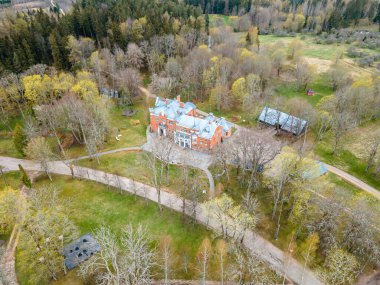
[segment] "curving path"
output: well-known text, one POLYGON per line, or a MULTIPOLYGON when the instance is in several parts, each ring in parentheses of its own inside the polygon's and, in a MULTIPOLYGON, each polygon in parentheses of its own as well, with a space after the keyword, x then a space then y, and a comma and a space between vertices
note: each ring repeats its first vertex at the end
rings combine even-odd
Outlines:
MULTIPOLYGON (((309 269, 305 269, 301 264, 265 239, 251 230, 246 230, 243 245, 253 253, 259 254, 262 258, 276 270, 283 273, 289 279, 298 284, 309 285, 324 285, 309 269)), ((87 179, 112 186, 127 191, 157 203, 157 193, 155 188, 123 177, 97 170, 81 167, 74 167, 74 177, 87 179)), ((39 163, 28 160, 5 157, 0 157, 0 164, 6 167, 5 171, 11 171, 18 170, 18 164, 21 164, 26 170, 41 171, 41 167, 39 163)), ((162 191, 161 194, 161 201, 163 205, 176 211, 182 212, 182 200, 174 194, 162 191)), ((220 223, 216 220, 210 219, 199 203, 196 208, 196 221, 205 225, 211 229, 216 230, 220 229, 220 223)), ((51 173, 70 176, 71 172, 65 163, 58 161, 49 163, 51 173)))

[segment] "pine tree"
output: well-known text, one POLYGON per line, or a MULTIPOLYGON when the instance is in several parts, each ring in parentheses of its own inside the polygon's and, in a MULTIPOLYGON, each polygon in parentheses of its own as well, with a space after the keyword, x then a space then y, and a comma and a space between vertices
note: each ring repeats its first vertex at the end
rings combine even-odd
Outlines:
POLYGON ((20 124, 17 124, 14 129, 13 132, 13 142, 15 147, 20 154, 25 155, 24 150, 28 142, 28 140, 23 128, 22 127, 20 124))
POLYGON ((205 16, 205 26, 207 35, 209 35, 209 16, 208 11, 205 16))
POLYGON ((252 43, 251 37, 249 32, 247 32, 246 38, 246 42, 247 46, 250 46, 252 43))
POLYGON ((380 31, 380 2, 377 9, 377 13, 373 21, 376 23, 378 23, 379 27, 379 33, 380 31))
POLYGON ((32 188, 32 184, 31 180, 24 169, 21 164, 18 164, 21 175, 21 181, 26 187, 30 189, 32 188))

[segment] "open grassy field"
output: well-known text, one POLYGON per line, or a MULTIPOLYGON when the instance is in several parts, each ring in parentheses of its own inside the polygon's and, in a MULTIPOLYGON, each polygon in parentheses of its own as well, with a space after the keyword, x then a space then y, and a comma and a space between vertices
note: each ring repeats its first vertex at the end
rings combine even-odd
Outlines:
MULTIPOLYGON (((105 225, 118 232, 125 226, 129 224, 136 225, 141 224, 147 229, 149 238, 153 241, 152 247, 157 246, 160 237, 164 235, 171 235, 173 242, 173 276, 180 279, 195 278, 198 276, 196 254, 202 240, 207 237, 212 238, 212 233, 200 225, 187 223, 179 213, 166 209, 160 212, 156 204, 126 193, 121 194, 115 189, 109 189, 104 185, 88 181, 73 180, 68 177, 64 177, 54 176, 53 183, 62 190, 59 197, 70 202, 67 212, 70 218, 78 227, 81 234, 92 232, 101 225, 105 225), (188 271, 186 272, 183 266, 184 258, 188 258, 189 262, 188 271)), ((33 285, 28 282, 28 276, 34 270, 17 257, 16 262, 18 277, 21 285, 33 285)), ((86 284, 75 276, 75 270, 69 272, 68 276, 64 276, 57 282, 53 284, 65 284, 69 285, 78 284, 86 284)), ((33 187, 37 188, 41 186, 50 184, 49 180, 43 180, 36 183, 33 187)), ((210 268, 212 273, 209 277, 217 278, 218 270, 216 266, 210 268)), ((157 270, 157 278, 161 278, 161 273, 157 270)))
MULTIPOLYGON (((100 157, 100 165, 94 160, 89 159, 78 161, 78 165, 101 170, 111 173, 117 174, 153 186, 151 178, 151 173, 148 167, 146 156, 146 153, 142 152, 121 152, 113 154, 105 155, 100 157)), ((177 165, 170 165, 170 170, 169 183, 165 183, 164 186, 170 191, 178 193, 181 191, 183 182, 182 179, 182 168, 177 165)), ((203 182, 206 192, 209 188, 208 181, 206 175, 200 170, 195 169, 195 174, 203 182)))

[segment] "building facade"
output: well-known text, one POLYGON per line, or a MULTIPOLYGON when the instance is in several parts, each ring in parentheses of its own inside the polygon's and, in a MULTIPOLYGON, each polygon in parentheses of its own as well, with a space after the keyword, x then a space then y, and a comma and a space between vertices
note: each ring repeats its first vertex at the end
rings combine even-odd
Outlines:
POLYGON ((210 114, 205 117, 197 116, 196 107, 192 102, 181 102, 179 95, 176 99, 166 99, 158 97, 157 96, 154 108, 149 108, 151 126, 151 130, 161 136, 173 136, 175 143, 184 148, 188 148, 198 150, 210 150, 232 135, 232 124, 227 121, 223 118, 218 118, 210 114))

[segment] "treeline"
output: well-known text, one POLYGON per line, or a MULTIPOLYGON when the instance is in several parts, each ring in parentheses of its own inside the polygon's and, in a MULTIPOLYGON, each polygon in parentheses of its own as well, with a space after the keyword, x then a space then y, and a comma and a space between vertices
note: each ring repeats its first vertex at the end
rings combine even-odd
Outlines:
POLYGON ((67 47, 69 34, 78 37, 88 37, 94 40, 97 48, 107 48, 112 49, 116 46, 125 49, 130 41, 137 43, 150 39, 154 35, 176 34, 187 29, 199 30, 199 16, 204 20, 199 8, 181 3, 176 0, 155 1, 145 0, 100 1, 96 0, 80 0, 74 4, 71 12, 63 16, 48 15, 41 10, 31 13, 18 13, 13 16, 8 16, 1 22, 0 31, 0 72, 7 70, 15 72, 20 72, 32 65, 38 63, 53 65, 60 69, 69 69, 71 65, 68 59, 69 53, 67 47))
POLYGON ((309 30, 314 30, 318 32, 325 31, 329 31, 334 28, 336 29, 359 24, 360 20, 366 23, 376 22, 380 24, 380 3, 375 0, 352 0, 350 1, 336 0, 257 0, 253 1, 241 0, 186 0, 188 4, 201 7, 204 13, 216 14, 235 15, 242 16, 248 13, 254 25, 261 26, 265 28, 279 29, 278 23, 286 23, 285 28, 289 30, 291 22, 301 23, 301 28, 309 30))

